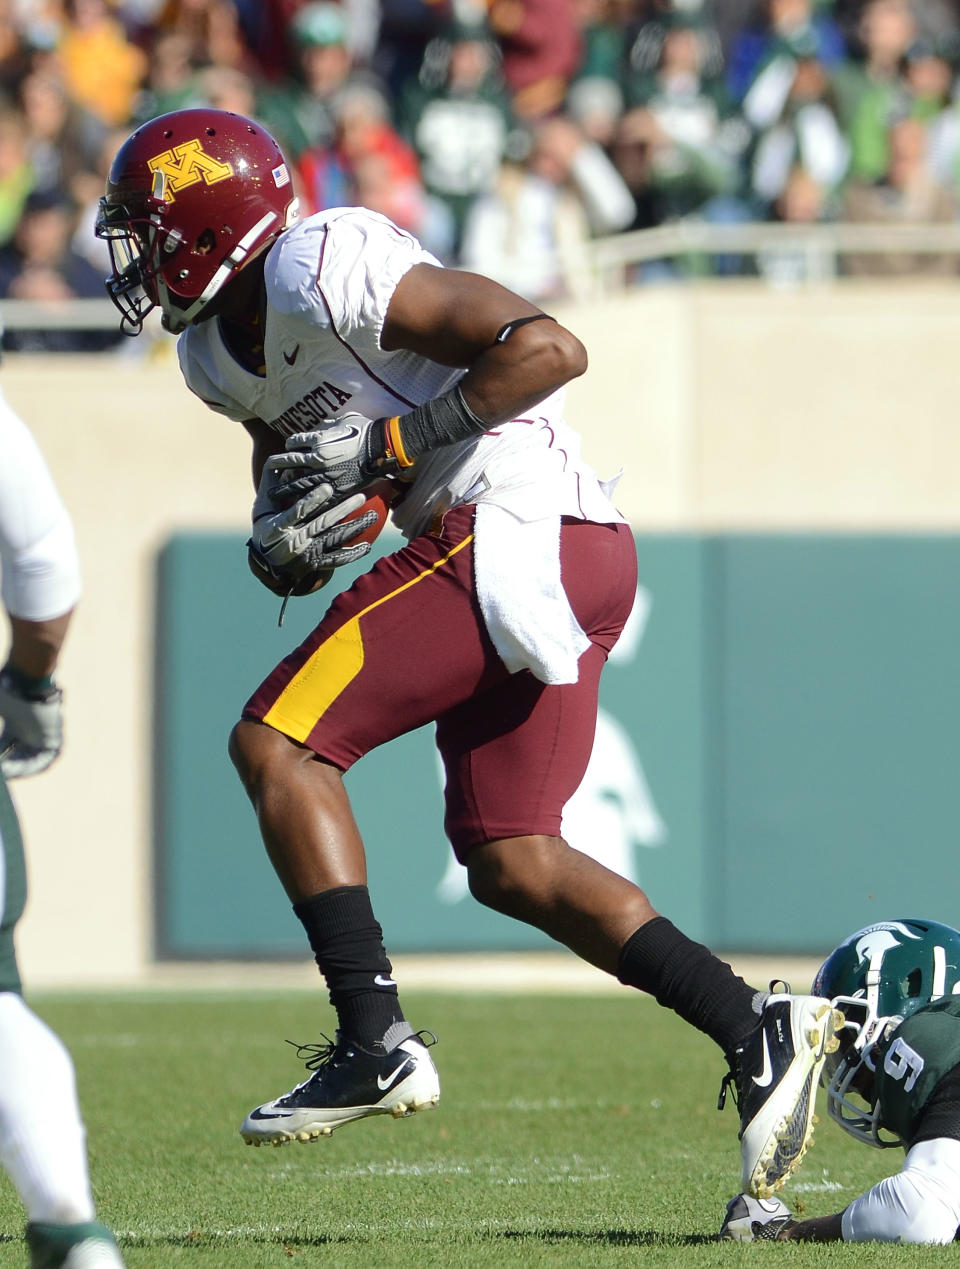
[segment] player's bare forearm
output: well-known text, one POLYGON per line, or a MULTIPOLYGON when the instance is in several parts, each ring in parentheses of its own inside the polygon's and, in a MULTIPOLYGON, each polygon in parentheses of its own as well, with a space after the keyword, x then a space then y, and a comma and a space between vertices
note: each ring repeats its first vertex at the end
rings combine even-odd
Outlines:
POLYGON ((565 328, 554 322, 543 321, 522 326, 504 343, 493 346, 479 355, 460 384, 465 401, 476 416, 492 426, 518 416, 583 372, 587 364, 586 353, 579 341, 565 328))
POLYGON ((779 1234, 779 1240, 790 1241, 810 1241, 823 1242, 842 1241, 842 1212, 830 1215, 812 1218, 789 1225, 779 1234))
POLYGON ((11 630, 11 642, 8 660, 11 666, 29 679, 42 679, 52 674, 56 667, 73 610, 47 621, 33 621, 10 616, 11 630))
POLYGON ((514 418, 587 369, 587 354, 580 340, 555 321, 543 320, 522 324, 502 343, 495 342, 498 332, 513 320, 538 314, 543 310, 498 284, 477 274, 420 264, 411 269, 399 283, 392 298, 380 341, 387 350, 406 349, 444 365, 468 368, 460 387, 469 408, 490 426, 514 418))

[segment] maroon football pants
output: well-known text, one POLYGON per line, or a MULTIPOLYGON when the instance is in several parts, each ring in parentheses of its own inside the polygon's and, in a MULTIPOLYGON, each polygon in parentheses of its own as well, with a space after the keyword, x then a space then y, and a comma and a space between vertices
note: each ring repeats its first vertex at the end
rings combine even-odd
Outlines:
POLYGON ((446 832, 461 862, 470 847, 484 841, 531 834, 559 835, 562 809, 583 778, 593 743, 600 671, 632 608, 638 571, 630 527, 564 518, 561 530, 561 576, 571 607, 591 643, 580 659, 577 683, 547 686, 528 671, 508 673, 487 635, 473 584, 473 507, 461 507, 445 514, 439 533, 427 533, 382 559, 334 599, 321 622, 305 641, 276 667, 244 707, 243 718, 260 720, 308 747, 343 771, 375 746, 432 721, 446 773, 446 832))

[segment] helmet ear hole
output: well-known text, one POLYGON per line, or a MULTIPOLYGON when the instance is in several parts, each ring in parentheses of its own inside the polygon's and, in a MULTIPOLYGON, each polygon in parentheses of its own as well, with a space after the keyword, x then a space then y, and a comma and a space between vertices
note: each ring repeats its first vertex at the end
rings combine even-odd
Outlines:
POLYGON ((910 971, 903 982, 902 987, 904 995, 911 998, 921 995, 923 984, 923 972, 919 966, 910 971))
POLYGON ((199 235, 196 241, 194 249, 198 254, 205 255, 213 251, 216 245, 216 236, 213 230, 208 227, 203 230, 199 235))

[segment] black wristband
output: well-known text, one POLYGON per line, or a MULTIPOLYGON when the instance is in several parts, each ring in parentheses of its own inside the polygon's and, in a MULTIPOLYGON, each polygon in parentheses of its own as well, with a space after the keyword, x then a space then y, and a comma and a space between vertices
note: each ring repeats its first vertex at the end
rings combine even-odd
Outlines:
POLYGON ((480 435, 492 426, 477 417, 465 402, 459 383, 446 394, 428 401, 398 418, 397 422, 405 454, 409 460, 413 460, 424 452, 480 435))

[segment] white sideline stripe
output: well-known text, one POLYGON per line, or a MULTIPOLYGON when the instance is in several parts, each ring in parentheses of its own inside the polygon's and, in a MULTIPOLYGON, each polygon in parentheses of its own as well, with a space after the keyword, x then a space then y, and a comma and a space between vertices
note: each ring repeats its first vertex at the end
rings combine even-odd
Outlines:
MULTIPOLYGON (((577 1168, 584 1160, 574 1155, 570 1161, 546 1159, 527 1169, 508 1166, 496 1159, 476 1159, 470 1165, 453 1162, 415 1165, 398 1162, 361 1164, 338 1169, 321 1168, 317 1175, 324 1178, 415 1177, 430 1175, 472 1175, 493 1185, 560 1184, 608 1183, 614 1174, 605 1169, 577 1168)), ((265 1235, 274 1235, 281 1239, 294 1231, 290 1225, 254 1225, 200 1230, 199 1247, 210 1241, 237 1241, 265 1235)), ((185 1238, 193 1231, 189 1226, 182 1229, 175 1228, 141 1227, 137 1229, 113 1229, 120 1243, 136 1247, 185 1238)), ((375 1219, 367 1223, 348 1222, 337 1227, 339 1233, 381 1231, 375 1219)), ((443 1229, 460 1224, 456 1217, 447 1222, 441 1217, 416 1222, 424 1227, 443 1229)), ((285 1181, 291 1169, 285 1168, 265 1175, 265 1179, 285 1181)), ((486 1226, 504 1223, 495 1221, 484 1221, 486 1226)))
MULTIPOLYGON (((228 1229, 204 1229, 198 1232, 195 1227, 169 1228, 112 1229, 123 1251, 127 1247, 141 1252, 168 1243, 178 1243, 190 1239, 197 1250, 202 1252, 215 1247, 218 1242, 229 1243, 267 1236, 280 1242, 287 1238, 296 1238, 299 1233, 293 1224, 269 1226, 232 1227, 228 1229)), ((336 1239, 327 1246, 328 1254, 335 1254, 336 1241, 342 1241, 346 1234, 375 1239, 383 1236, 383 1225, 374 1220, 366 1223, 347 1221, 336 1225, 336 1239)), ((403 1228, 408 1232, 412 1230, 456 1231, 463 1228, 462 1221, 452 1215, 448 1220, 443 1217, 420 1217, 406 1221, 403 1228)), ((476 1227, 480 1230, 512 1229, 517 1221, 508 1218, 486 1218, 476 1227)), ((525 1179, 518 1182, 505 1178, 502 1184, 527 1184, 525 1179)), ((609 1175, 588 1178, 594 1180, 610 1181, 609 1175)), ((572 1181, 586 1179, 570 1177, 572 1181)))
MULTIPOLYGON (((401 991, 480 992, 511 994, 558 994, 577 995, 628 991, 616 979, 567 952, 560 951, 501 953, 400 954, 390 957, 401 991)), ((163 963, 149 967, 141 982, 116 984, 116 989, 126 993, 185 990, 263 992, 302 989, 316 994, 321 988, 315 964, 305 958, 302 963, 244 962, 163 963)), ((799 995, 808 992, 821 957, 743 955, 718 952, 750 984, 764 991, 773 978, 787 981, 799 995)), ((110 990, 110 983, 84 984, 82 990, 110 990)), ((57 991, 56 986, 44 984, 45 990, 57 991)), ((637 1000, 652 998, 633 992, 637 1000)))
MULTIPOLYGON (((518 1166, 514 1163, 508 1164, 494 1156, 480 1156, 467 1161, 440 1159, 416 1163, 394 1159, 383 1161, 356 1162, 337 1167, 327 1165, 316 1168, 315 1176, 326 1180, 371 1177, 391 1178, 399 1176, 470 1175, 495 1178, 519 1178, 523 1181, 549 1178, 582 1179, 581 1168, 585 1161, 578 1153, 567 1158, 539 1157, 528 1167, 518 1166)), ((273 1180, 285 1181, 289 1177, 302 1175, 288 1164, 267 1172, 257 1171, 257 1175, 273 1180)), ((589 1169, 591 1175, 611 1175, 607 1169, 589 1169)), ((249 1170, 256 1165, 245 1164, 243 1170, 249 1170)))

